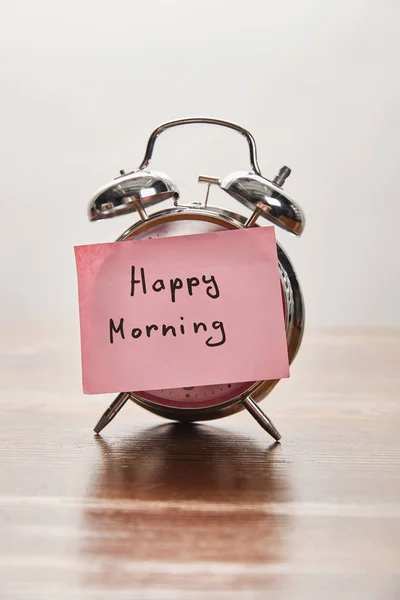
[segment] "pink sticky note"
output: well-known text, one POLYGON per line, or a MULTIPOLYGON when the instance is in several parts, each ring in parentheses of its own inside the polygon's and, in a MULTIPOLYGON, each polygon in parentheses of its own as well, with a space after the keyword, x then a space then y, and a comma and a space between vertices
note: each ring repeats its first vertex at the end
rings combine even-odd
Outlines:
POLYGON ((241 382, 289 377, 289 369, 280 281, 274 227, 255 228, 167 238, 80 246, 75 248, 78 277, 83 379, 84 392, 89 394, 126 391, 142 391, 167 388, 241 382))

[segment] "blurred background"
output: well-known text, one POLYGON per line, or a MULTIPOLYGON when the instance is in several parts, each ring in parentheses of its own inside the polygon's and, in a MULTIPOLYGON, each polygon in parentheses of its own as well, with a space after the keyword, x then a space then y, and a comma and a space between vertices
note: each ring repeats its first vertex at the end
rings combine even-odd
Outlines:
MULTIPOLYGON (((161 121, 190 116, 208 116, 234 121, 251 130, 257 141, 262 172, 271 179, 284 163, 294 171, 284 187, 306 212, 307 225, 303 238, 297 239, 283 232, 278 235, 298 271, 306 301, 308 325, 314 327, 346 326, 375 327, 399 326, 398 196, 397 185, 400 87, 398 69, 400 42, 398 29, 400 6, 395 0, 349 0, 345 1, 289 0, 210 1, 154 0, 140 3, 130 0, 53 2, 49 0, 10 2, 0 21, 1 73, 1 287, 2 329, 18 326, 19 331, 68 327, 78 336, 77 292, 73 245, 113 240, 133 222, 130 215, 90 225, 85 211, 95 189, 117 176, 119 169, 131 170, 140 164, 149 134, 161 121)), ((204 199, 205 186, 197 183, 198 174, 221 176, 249 167, 246 142, 234 132, 216 128, 194 126, 167 132, 157 142, 152 167, 167 172, 179 185, 184 203, 204 199)), ((213 188, 210 202, 235 209, 235 202, 223 192, 213 188)))

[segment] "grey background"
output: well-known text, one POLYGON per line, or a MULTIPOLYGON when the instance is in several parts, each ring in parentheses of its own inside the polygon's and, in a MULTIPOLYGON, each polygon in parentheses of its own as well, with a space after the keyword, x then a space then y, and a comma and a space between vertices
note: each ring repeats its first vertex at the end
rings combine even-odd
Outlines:
MULTIPOLYGON (((303 239, 278 234, 299 272, 307 303, 308 322, 313 326, 399 326, 399 262, 397 257, 398 199, 396 174, 399 152, 399 3, 386 0, 312 1, 152 1, 141 4, 131 1, 24 1, 4 6, 0 23, 1 69, 1 232, 2 322, 8 324, 77 325, 77 300, 73 245, 112 240, 133 221, 129 216, 90 225, 86 218, 86 205, 94 190, 117 175, 120 168, 136 168, 141 161, 148 135, 159 122, 184 116, 212 116, 236 121, 249 129, 257 139, 261 169, 270 178, 283 163, 294 169, 285 190, 303 206, 308 220, 303 239)), ((205 188, 196 182, 198 173, 220 176, 248 166, 246 143, 231 131, 197 127, 173 131, 159 138, 152 167, 166 171, 178 182, 184 202, 203 199, 205 188)), ((211 201, 233 207, 233 202, 217 189, 211 201)))

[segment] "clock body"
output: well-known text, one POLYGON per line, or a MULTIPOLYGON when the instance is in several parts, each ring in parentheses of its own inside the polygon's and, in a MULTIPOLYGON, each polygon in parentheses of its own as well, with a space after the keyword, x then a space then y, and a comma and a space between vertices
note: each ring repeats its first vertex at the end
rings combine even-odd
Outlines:
MULTIPOLYGON (((183 421, 193 421, 215 419, 244 409, 242 402, 249 396, 257 402, 263 399, 276 384, 278 380, 234 383, 148 391, 131 391, 131 399, 148 410, 163 417, 183 421)), ((223 209, 194 205, 192 206, 181 206, 158 212, 132 226, 121 235, 117 241, 153 239, 174 236, 198 234, 243 228, 247 218, 223 209)), ((304 325, 304 307, 300 287, 290 260, 282 247, 278 243, 277 248, 289 361, 292 362, 300 346, 304 325)), ((243 306, 243 311, 251 311, 251 298, 247 306, 243 306)))

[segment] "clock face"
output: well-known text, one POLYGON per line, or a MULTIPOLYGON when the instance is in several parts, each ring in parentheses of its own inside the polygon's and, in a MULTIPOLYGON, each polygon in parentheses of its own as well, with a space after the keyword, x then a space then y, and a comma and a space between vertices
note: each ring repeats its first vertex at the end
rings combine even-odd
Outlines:
MULTIPOLYGON (((230 400, 240 395, 253 386, 254 382, 232 383, 169 389, 162 389, 144 392, 135 392, 136 395, 149 401, 166 406, 178 408, 199 408, 217 405, 230 400)), ((132 232, 128 239, 134 239, 138 240, 170 237, 175 236, 216 232, 228 229, 220 225, 203 220, 191 218, 172 220, 160 224, 156 224, 136 233, 132 232)))

